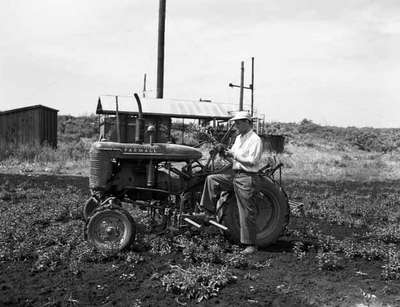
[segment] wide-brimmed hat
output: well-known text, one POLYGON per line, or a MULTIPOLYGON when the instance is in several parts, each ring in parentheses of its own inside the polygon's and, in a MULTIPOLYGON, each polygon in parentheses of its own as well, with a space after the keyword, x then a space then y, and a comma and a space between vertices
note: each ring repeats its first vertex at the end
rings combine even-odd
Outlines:
POLYGON ((245 119, 249 121, 252 121, 251 114, 250 116, 249 112, 245 111, 240 111, 236 112, 234 116, 230 119, 230 121, 234 121, 238 120, 245 119))

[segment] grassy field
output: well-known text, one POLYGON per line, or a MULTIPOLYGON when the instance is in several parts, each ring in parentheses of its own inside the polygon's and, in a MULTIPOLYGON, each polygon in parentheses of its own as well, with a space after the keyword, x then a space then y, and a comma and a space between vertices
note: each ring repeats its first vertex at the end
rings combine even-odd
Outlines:
POLYGON ((283 154, 277 158, 285 164, 285 174, 293 178, 332 180, 354 180, 359 181, 378 180, 382 181, 400 179, 400 155, 396 152, 383 153, 381 152, 366 152, 358 149, 342 150, 321 146, 306 147, 293 144, 288 144, 283 154))
MULTIPOLYGON (((275 157, 277 161, 284 162, 284 175, 291 178, 329 180, 355 180, 359 181, 378 180, 393 180, 400 179, 400 134, 398 129, 388 129, 323 127, 306 120, 299 124, 270 123, 266 132, 285 135, 286 139, 285 149, 282 154, 265 153, 263 158, 266 162, 269 157, 275 157)), ((90 146, 98 138, 96 128, 97 118, 93 116, 83 118, 63 117, 59 118, 59 141, 58 148, 24 146, 5 148, 0 148, 0 169, 18 172, 38 172, 56 174, 71 174, 88 175, 89 152, 90 146)), ((196 143, 195 136, 196 127, 189 126, 184 139, 186 143, 196 143)), ((205 149, 204 156, 206 157, 208 153, 205 149)))

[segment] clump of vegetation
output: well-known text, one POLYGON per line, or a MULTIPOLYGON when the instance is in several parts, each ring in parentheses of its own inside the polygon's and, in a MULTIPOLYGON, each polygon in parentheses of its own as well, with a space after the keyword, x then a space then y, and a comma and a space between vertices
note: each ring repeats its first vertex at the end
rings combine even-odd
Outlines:
POLYGON ((400 226, 397 224, 388 224, 390 225, 380 226, 382 225, 373 228, 373 230, 370 235, 373 237, 378 238, 382 241, 386 243, 392 243, 396 244, 400 243, 400 226))
POLYGON ((305 247, 303 242, 299 241, 296 241, 292 249, 294 254, 298 260, 302 260, 306 255, 306 252, 305 247))
POLYGON ((390 249, 388 253, 388 257, 383 266, 383 270, 381 274, 381 275, 383 279, 392 280, 399 280, 400 278, 400 253, 399 251, 394 249, 390 249))
POLYGON ((159 255, 161 256, 170 254, 171 253, 173 249, 173 245, 171 241, 172 240, 167 240, 166 238, 162 236, 158 236, 158 237, 153 238, 149 243, 151 247, 150 251, 154 254, 159 255))
POLYGON ((322 250, 319 250, 316 256, 317 262, 317 267, 321 270, 327 270, 332 271, 339 270, 343 268, 343 258, 338 255, 334 252, 332 251, 328 251, 326 252, 322 250))
POLYGON ((220 264, 224 262, 224 257, 226 250, 224 247, 225 244, 223 239, 219 236, 213 237, 197 236, 191 237, 181 236, 176 239, 177 244, 182 248, 182 253, 184 257, 185 261, 193 263, 209 262, 211 263, 220 264))
POLYGON ((198 302, 205 300, 217 295, 220 290, 228 284, 236 281, 236 277, 230 272, 226 266, 218 266, 207 263, 202 263, 199 265, 189 265, 189 267, 185 269, 178 265, 172 266, 170 272, 161 277, 161 281, 167 292, 171 292, 188 299, 194 299, 198 302))

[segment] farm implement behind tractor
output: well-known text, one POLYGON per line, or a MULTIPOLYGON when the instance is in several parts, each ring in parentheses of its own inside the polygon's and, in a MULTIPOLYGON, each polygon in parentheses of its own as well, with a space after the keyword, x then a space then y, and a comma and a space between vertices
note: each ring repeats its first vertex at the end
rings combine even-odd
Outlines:
MULTIPOLYGON (((153 143, 155 128, 150 125, 145 133, 141 102, 137 94, 135 94, 139 112, 136 121, 135 143, 125 143, 100 141, 93 144, 90 151, 90 172, 89 183, 92 195, 83 208, 83 214, 86 221, 85 234, 89 242, 100 251, 119 251, 127 247, 134 241, 136 233, 136 224, 134 218, 122 205, 127 204, 137 205, 139 208, 149 210, 152 216, 158 215, 163 217, 162 227, 172 226, 178 228, 191 226, 199 228, 205 224, 219 227, 232 242, 239 242, 240 230, 237 205, 233 192, 222 192, 217 207, 217 216, 215 220, 197 221, 191 216, 199 210, 198 206, 206 176, 213 174, 231 171, 231 164, 225 164, 217 168, 215 161, 218 155, 222 156, 226 145, 220 143, 214 144, 205 163, 200 162, 203 155, 200 150, 189 146, 166 143, 153 143), (149 143, 144 143, 144 133, 148 135, 149 143)), ((287 196, 281 185, 281 180, 274 180, 274 172, 281 171, 282 163, 275 166, 267 165, 258 172, 264 183, 263 187, 256 195, 258 213, 257 222, 257 245, 263 247, 275 242, 288 224, 289 216, 289 204, 287 196)), ((220 142, 224 143, 233 129, 229 129, 220 142)))

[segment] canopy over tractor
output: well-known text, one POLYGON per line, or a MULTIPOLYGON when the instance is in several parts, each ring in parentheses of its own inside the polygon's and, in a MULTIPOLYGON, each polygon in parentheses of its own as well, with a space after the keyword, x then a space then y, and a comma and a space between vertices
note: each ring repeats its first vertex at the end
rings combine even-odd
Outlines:
MULTIPOLYGON (((145 121, 144 126, 145 131, 149 125, 155 126, 154 142, 169 142, 172 138, 171 134, 172 120, 179 121, 184 124, 185 119, 198 120, 198 124, 201 126, 211 125, 215 129, 222 124, 227 122, 232 115, 229 110, 233 107, 230 104, 210 102, 184 100, 162 99, 140 98, 142 103, 140 111, 134 96, 100 96, 98 101, 96 113, 100 115, 100 136, 112 141, 127 143, 134 142, 136 126, 136 117, 141 113, 145 121)), ((144 141, 148 142, 148 135, 144 135, 144 141)), ((182 131, 182 137, 184 132, 182 131)))

